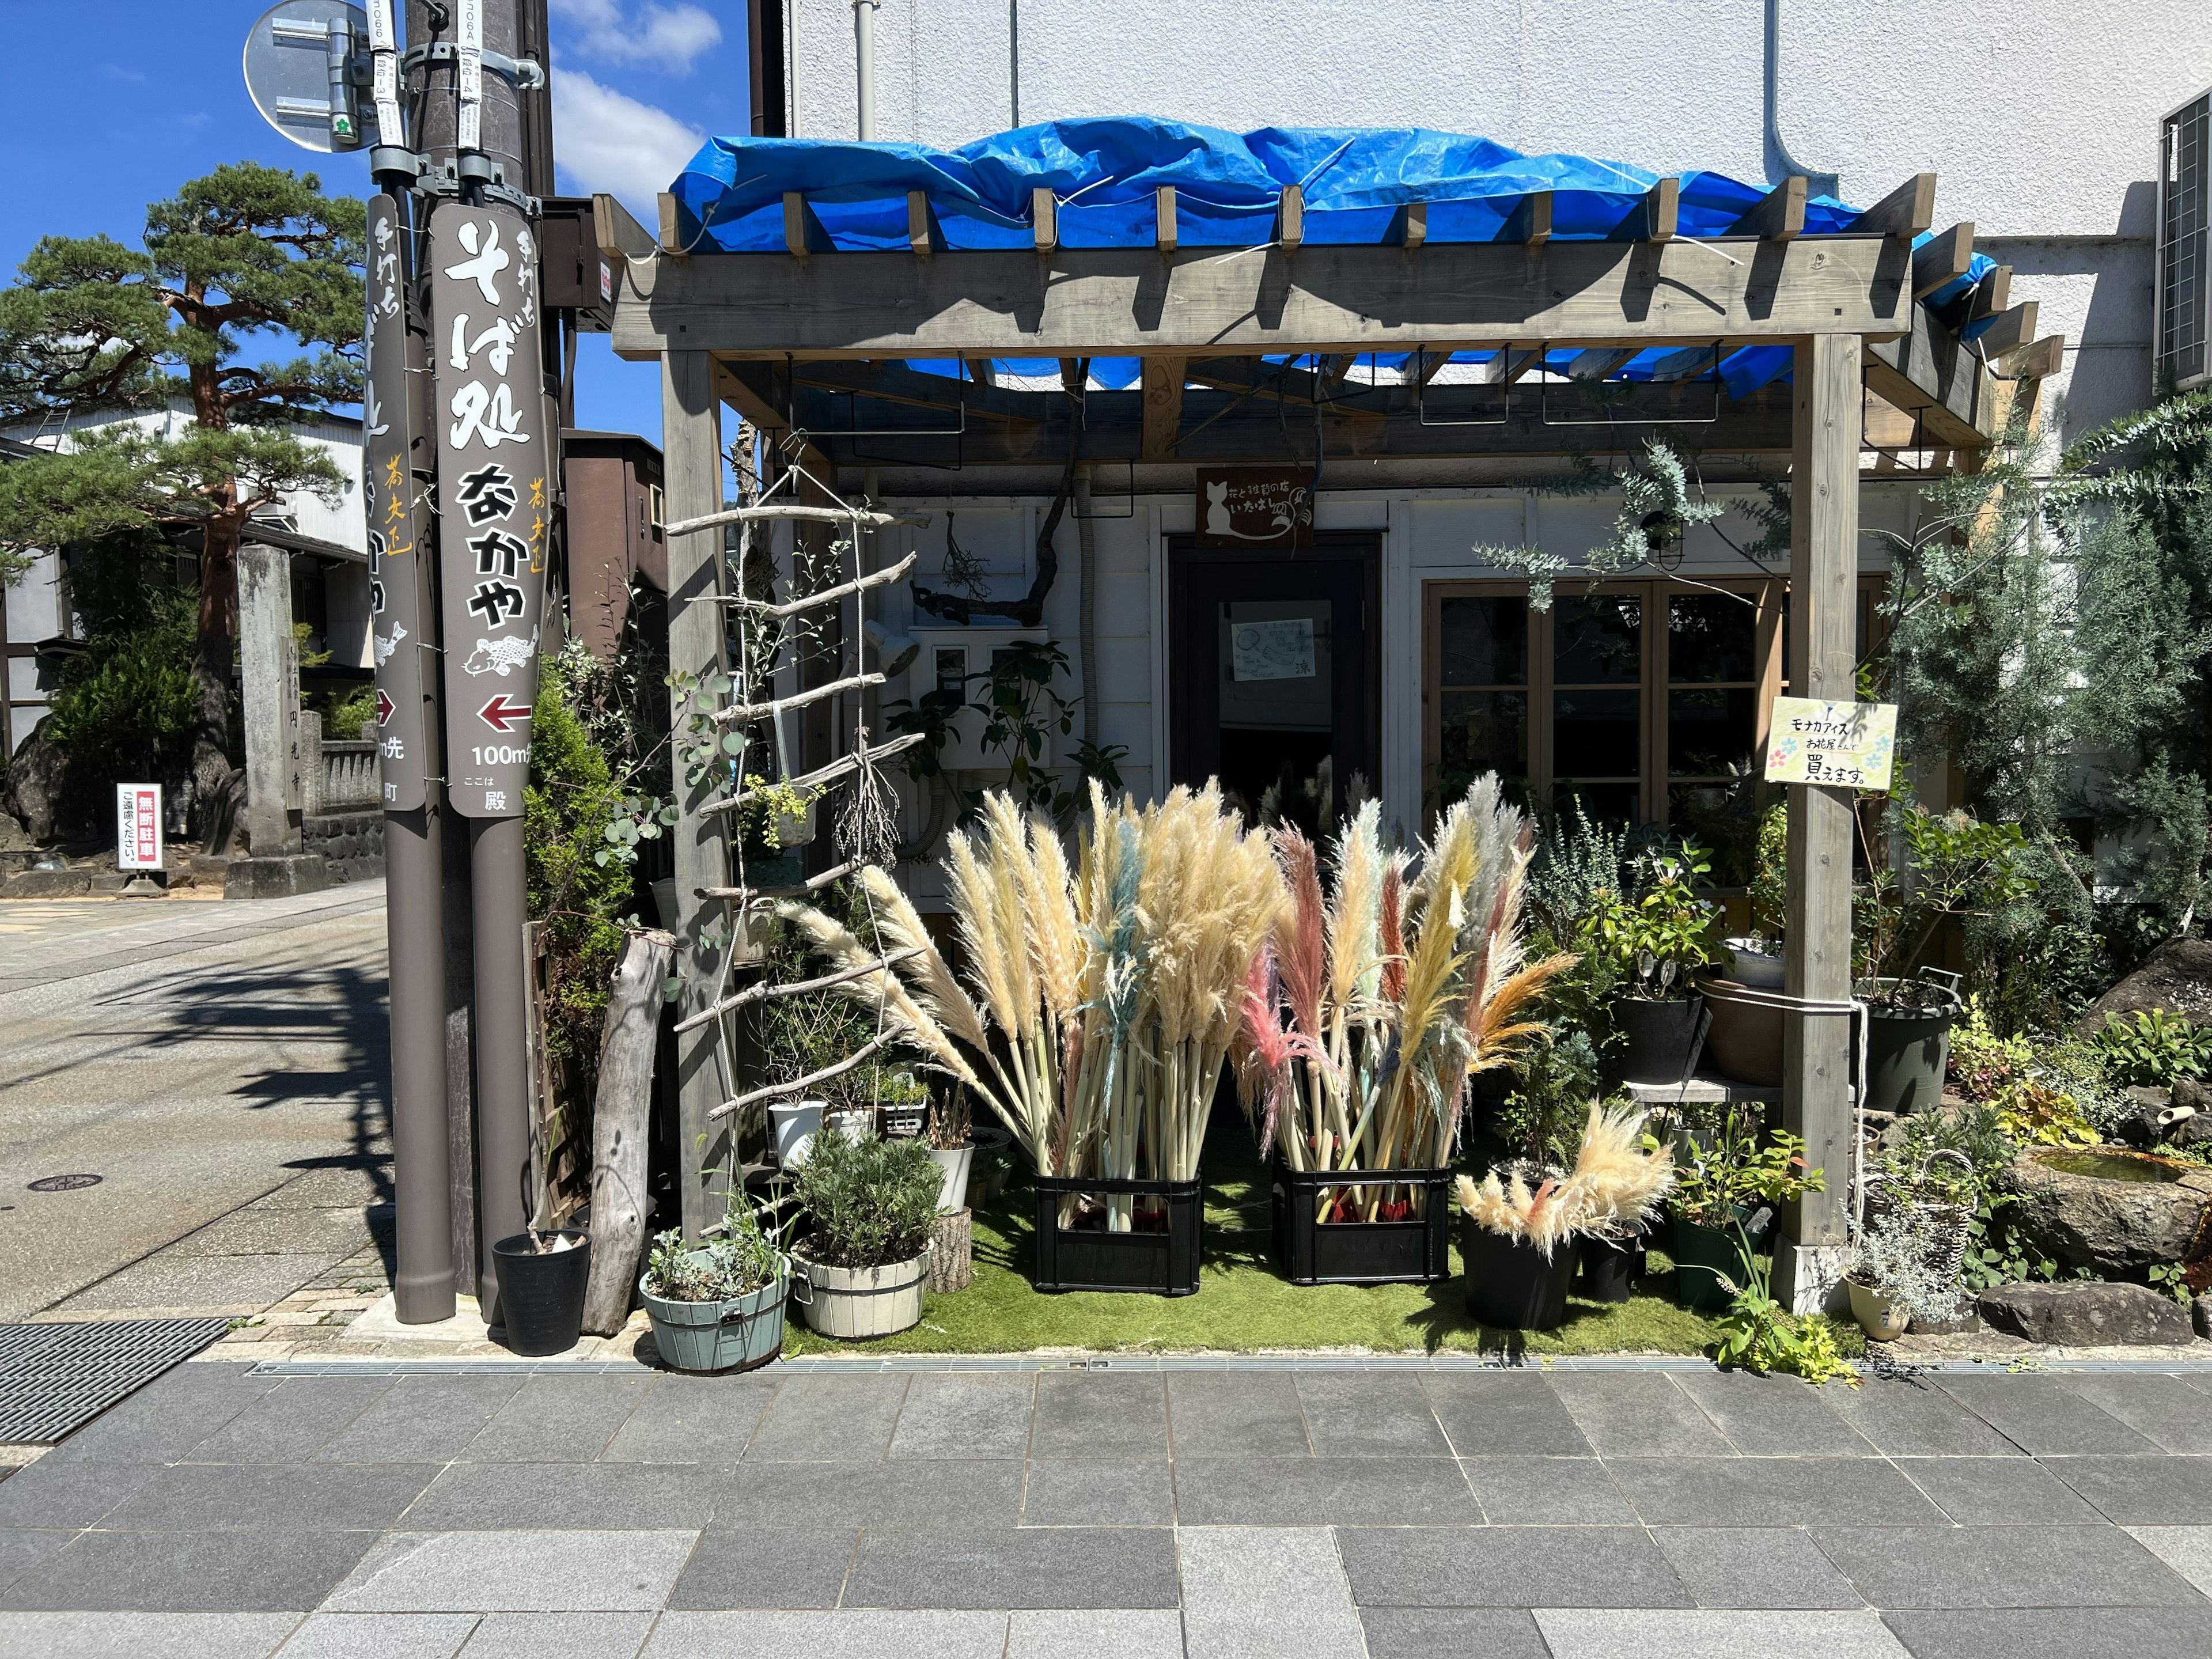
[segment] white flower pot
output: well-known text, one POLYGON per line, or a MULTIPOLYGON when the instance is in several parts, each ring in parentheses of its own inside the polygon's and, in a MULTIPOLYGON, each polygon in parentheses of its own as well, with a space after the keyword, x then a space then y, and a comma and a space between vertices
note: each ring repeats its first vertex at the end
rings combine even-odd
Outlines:
POLYGON ((931 1148, 931 1156, 940 1170, 943 1182, 938 1209, 940 1214, 955 1214, 967 1206, 967 1193, 975 1147, 972 1144, 957 1148, 931 1148))
POLYGON ((814 1134, 821 1129, 826 1103, 820 1100, 776 1103, 769 1107, 776 1159, 782 1168, 792 1169, 803 1163, 814 1134))
POLYGON ((1852 1314, 1869 1340, 1891 1341, 1904 1334, 1910 1321, 1902 1303, 1883 1295, 1874 1287, 1852 1280, 1847 1280, 1852 1314))
POLYGON ((908 1261, 867 1268, 847 1268, 814 1261, 803 1254, 794 1253, 799 1272, 807 1282, 807 1293, 802 1299, 807 1324, 819 1334, 838 1339, 864 1339, 892 1334, 911 1328, 921 1321, 927 1276, 927 1251, 908 1261))
POLYGON ((823 1126, 831 1132, 842 1133, 855 1145, 868 1139, 874 1133, 874 1112, 871 1108, 845 1109, 827 1113, 823 1120, 823 1126))

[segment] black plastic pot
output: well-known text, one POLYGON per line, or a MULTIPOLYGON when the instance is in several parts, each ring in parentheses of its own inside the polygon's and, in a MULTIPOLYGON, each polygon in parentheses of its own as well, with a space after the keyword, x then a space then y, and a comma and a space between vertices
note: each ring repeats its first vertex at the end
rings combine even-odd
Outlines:
POLYGON ((1568 1288, 1575 1273, 1577 1240, 1562 1243, 1547 1261, 1534 1245, 1492 1232, 1470 1218, 1462 1224, 1462 1240, 1468 1313, 1483 1324, 1499 1328, 1551 1329, 1565 1322, 1568 1288))
POLYGON ((1644 1241, 1640 1236, 1624 1241, 1587 1236, 1579 1240, 1579 1293, 1589 1300, 1609 1303, 1626 1303, 1631 1299, 1634 1280, 1644 1269, 1644 1241))
POLYGON ((540 1253, 533 1249, 533 1235, 527 1231, 495 1241, 493 1248, 499 1285, 500 1310, 509 1350, 522 1357, 541 1357, 565 1352, 579 1342, 589 1268, 590 1239, 585 1230, 572 1227, 557 1230, 562 1237, 575 1241, 574 1248, 540 1253))
POLYGON ((1693 1073, 1703 1043, 1706 1022, 1702 995, 1666 1000, 1621 996, 1612 1002, 1611 1010, 1615 1024, 1624 1038, 1620 1072, 1624 1081, 1647 1084, 1678 1084, 1693 1073))
MULTIPOLYGON (((1940 1102, 1947 1067, 1951 1030, 1962 1007, 1955 990, 1931 985, 1927 993, 1940 1002, 1936 1008, 1923 1010, 1888 1009, 1869 1005, 1868 1014, 1866 1110, 1905 1114, 1933 1109, 1940 1102)), ((1885 979, 1876 982, 1880 992, 1893 992, 1900 981, 1885 979)))
MULTIPOLYGON (((1723 1312, 1732 1304, 1735 1293, 1721 1280, 1727 1279, 1741 1285, 1743 1271, 1735 1229, 1704 1226, 1677 1215, 1673 1219, 1673 1248, 1677 1294, 1684 1306, 1699 1312, 1723 1312)), ((1736 1219, 1755 1247, 1772 1212, 1738 1208, 1736 1219)))

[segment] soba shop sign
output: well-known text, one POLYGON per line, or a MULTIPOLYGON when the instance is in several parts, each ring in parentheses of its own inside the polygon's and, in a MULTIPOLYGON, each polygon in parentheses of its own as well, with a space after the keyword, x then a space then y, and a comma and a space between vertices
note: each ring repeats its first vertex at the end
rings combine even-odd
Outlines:
POLYGON ((1766 781, 1887 791, 1893 777, 1897 706, 1777 696, 1773 703, 1765 775, 1766 781))

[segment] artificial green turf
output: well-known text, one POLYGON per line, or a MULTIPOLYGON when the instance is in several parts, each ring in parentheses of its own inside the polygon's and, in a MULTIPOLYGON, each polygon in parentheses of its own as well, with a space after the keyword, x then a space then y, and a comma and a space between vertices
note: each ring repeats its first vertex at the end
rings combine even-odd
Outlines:
POLYGON ((1553 1332, 1507 1332, 1481 1326, 1468 1316, 1456 1242, 1451 1250, 1455 1277, 1436 1285, 1295 1286, 1278 1273, 1269 1261, 1269 1183, 1243 1125, 1216 1119, 1206 1152, 1206 1209, 1200 1289, 1189 1297, 1097 1292, 1040 1293, 1031 1287, 1034 1195, 1018 1170, 996 1200, 975 1211, 973 1285, 957 1293, 929 1296, 921 1325, 897 1335, 862 1342, 833 1341, 804 1328, 799 1310, 793 1308, 784 1349, 789 1354, 850 1352, 1004 1353, 1054 1350, 1158 1352, 1289 1351, 1465 1352, 1498 1354, 1698 1353, 1717 1338, 1712 1322, 1674 1303, 1671 1264, 1657 1251, 1635 1298, 1616 1305, 1571 1298, 1566 1322, 1553 1332))

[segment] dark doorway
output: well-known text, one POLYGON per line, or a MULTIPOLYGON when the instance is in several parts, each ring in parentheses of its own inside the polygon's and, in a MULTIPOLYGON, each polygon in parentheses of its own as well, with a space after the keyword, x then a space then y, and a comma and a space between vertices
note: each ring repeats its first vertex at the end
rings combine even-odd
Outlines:
POLYGON ((1354 776, 1374 793, 1379 751, 1378 538, 1371 534, 1320 535, 1311 550, 1258 551, 1198 550, 1183 538, 1170 541, 1170 648, 1173 781, 1196 786, 1214 776, 1250 821, 1291 822, 1313 836, 1333 832, 1354 776))

